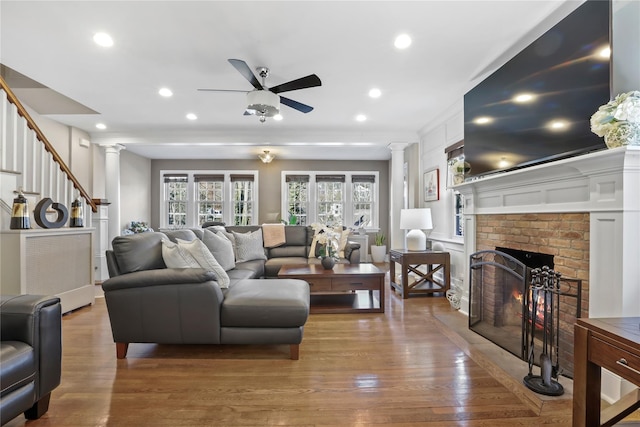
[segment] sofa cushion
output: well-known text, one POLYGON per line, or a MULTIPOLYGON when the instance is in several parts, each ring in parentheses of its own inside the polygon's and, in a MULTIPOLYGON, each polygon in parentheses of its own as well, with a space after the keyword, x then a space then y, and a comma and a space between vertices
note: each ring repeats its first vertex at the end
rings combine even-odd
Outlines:
POLYGON ((269 251, 269 258, 292 257, 301 257, 305 258, 307 255, 308 247, 304 246, 286 246, 281 246, 283 247, 271 248, 269 251))
POLYGON ((235 268, 235 259, 233 246, 230 240, 220 233, 215 233, 206 228, 203 235, 203 241, 214 257, 226 272, 234 268, 235 268))
POLYGON ((308 229, 312 228, 305 226, 285 226, 286 246, 308 246, 310 241, 308 241, 308 229))
POLYGON ((178 239, 178 245, 193 257, 200 267, 215 273, 218 285, 222 288, 229 288, 230 280, 226 272, 211 253, 205 244, 200 240, 196 238, 195 240, 189 241, 178 239))
POLYGON ((249 270, 252 274, 251 278, 260 278, 264 276, 265 268, 264 269, 265 264, 265 260, 253 260, 238 263, 237 262, 234 270, 249 270))
POLYGON ((236 242, 236 263, 254 260, 265 260, 267 259, 263 245, 262 233, 262 229, 260 229, 247 233, 241 233, 233 232, 236 242))
POLYGON ((221 309, 221 327, 280 327, 284 328, 304 326, 309 314, 309 285, 305 281, 293 279, 249 279, 239 281, 227 291, 221 309))
POLYGON ((7 394, 27 384, 35 382, 36 368, 34 349, 27 343, 19 341, 2 341, 0 344, 0 359, 2 366, 2 379, 0 396, 4 397, 7 394))
POLYGON ((137 234, 124 236, 118 236, 113 239, 112 244, 113 249, 120 273, 123 274, 138 271, 166 268, 162 255, 162 246, 161 239, 167 238, 165 234, 158 232, 146 232, 137 234))
POLYGON ((162 256, 165 263, 168 268, 200 268, 199 264, 193 256, 179 245, 167 239, 162 239, 162 256))

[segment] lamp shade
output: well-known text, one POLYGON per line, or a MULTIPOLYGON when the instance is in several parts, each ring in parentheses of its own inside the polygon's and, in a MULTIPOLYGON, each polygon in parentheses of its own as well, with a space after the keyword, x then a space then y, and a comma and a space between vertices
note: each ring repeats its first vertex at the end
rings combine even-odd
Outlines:
POLYGON ((419 230, 429 230, 433 228, 430 208, 419 208, 415 209, 402 209, 400 216, 400 228, 406 230, 418 229, 419 230))
POLYGON ((422 208, 418 209, 402 209, 400 217, 400 229, 411 230, 406 234, 405 241, 406 249, 410 251, 424 251, 426 248, 426 234, 421 230, 429 230, 433 228, 431 216, 431 210, 428 208, 422 208))

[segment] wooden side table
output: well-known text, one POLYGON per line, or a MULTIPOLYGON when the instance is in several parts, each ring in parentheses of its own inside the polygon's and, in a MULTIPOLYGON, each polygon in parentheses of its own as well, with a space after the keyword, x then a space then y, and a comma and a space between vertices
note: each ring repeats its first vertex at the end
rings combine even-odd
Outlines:
POLYGON ((612 426, 640 407, 640 390, 636 389, 623 397, 617 402, 601 412, 601 371, 603 367, 640 387, 640 316, 623 318, 577 319, 574 329, 574 358, 575 364, 573 390, 573 427, 584 427, 612 426))
POLYGON ((439 292, 446 292, 450 287, 450 255, 448 252, 434 251, 411 251, 404 249, 392 249, 390 252, 390 282, 391 288, 401 293, 404 300, 412 294, 427 294, 439 292), (395 270, 395 262, 401 265, 401 283, 396 283, 395 270), (417 277, 416 283, 408 284, 409 272, 414 273, 417 277), (443 270, 444 277, 444 281, 437 280, 434 276, 435 272, 443 270), (425 273, 419 270, 420 265, 427 265, 427 272, 425 273))

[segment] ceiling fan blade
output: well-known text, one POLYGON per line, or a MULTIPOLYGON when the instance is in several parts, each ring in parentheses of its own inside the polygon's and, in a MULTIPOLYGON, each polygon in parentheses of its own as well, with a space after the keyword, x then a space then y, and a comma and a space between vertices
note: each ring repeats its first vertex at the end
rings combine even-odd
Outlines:
POLYGON ((228 62, 232 64, 256 89, 264 89, 263 87, 257 79, 252 71, 248 65, 244 61, 237 59, 228 59, 228 62))
POLYGON ((310 106, 291 99, 281 96, 280 97, 280 101, 281 103, 286 105, 303 113, 308 113, 312 111, 313 107, 310 106))
POLYGON ((198 91, 204 91, 223 92, 238 92, 247 93, 247 90, 235 90, 219 89, 201 88, 198 89, 198 91))
POLYGON ((277 94, 278 93, 313 87, 321 86, 321 81, 317 75, 313 74, 308 76, 304 77, 285 83, 269 88, 270 91, 277 94))

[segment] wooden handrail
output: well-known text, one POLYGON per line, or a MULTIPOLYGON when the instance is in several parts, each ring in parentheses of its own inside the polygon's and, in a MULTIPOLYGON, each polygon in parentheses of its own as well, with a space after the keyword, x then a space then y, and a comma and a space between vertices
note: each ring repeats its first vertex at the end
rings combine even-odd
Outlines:
POLYGON ((88 206, 90 206, 93 212, 97 212, 98 210, 97 206, 92 199, 84 189, 49 141, 44 135, 35 122, 15 95, 10 88, 2 76, 0 76, 0 86, 7 94, 7 99, 17 107, 18 114, 24 118, 27 122, 27 126, 34 131, 38 139, 43 143, 45 148, 52 156, 54 161, 59 165, 60 169, 64 172, 86 202, 88 206))

